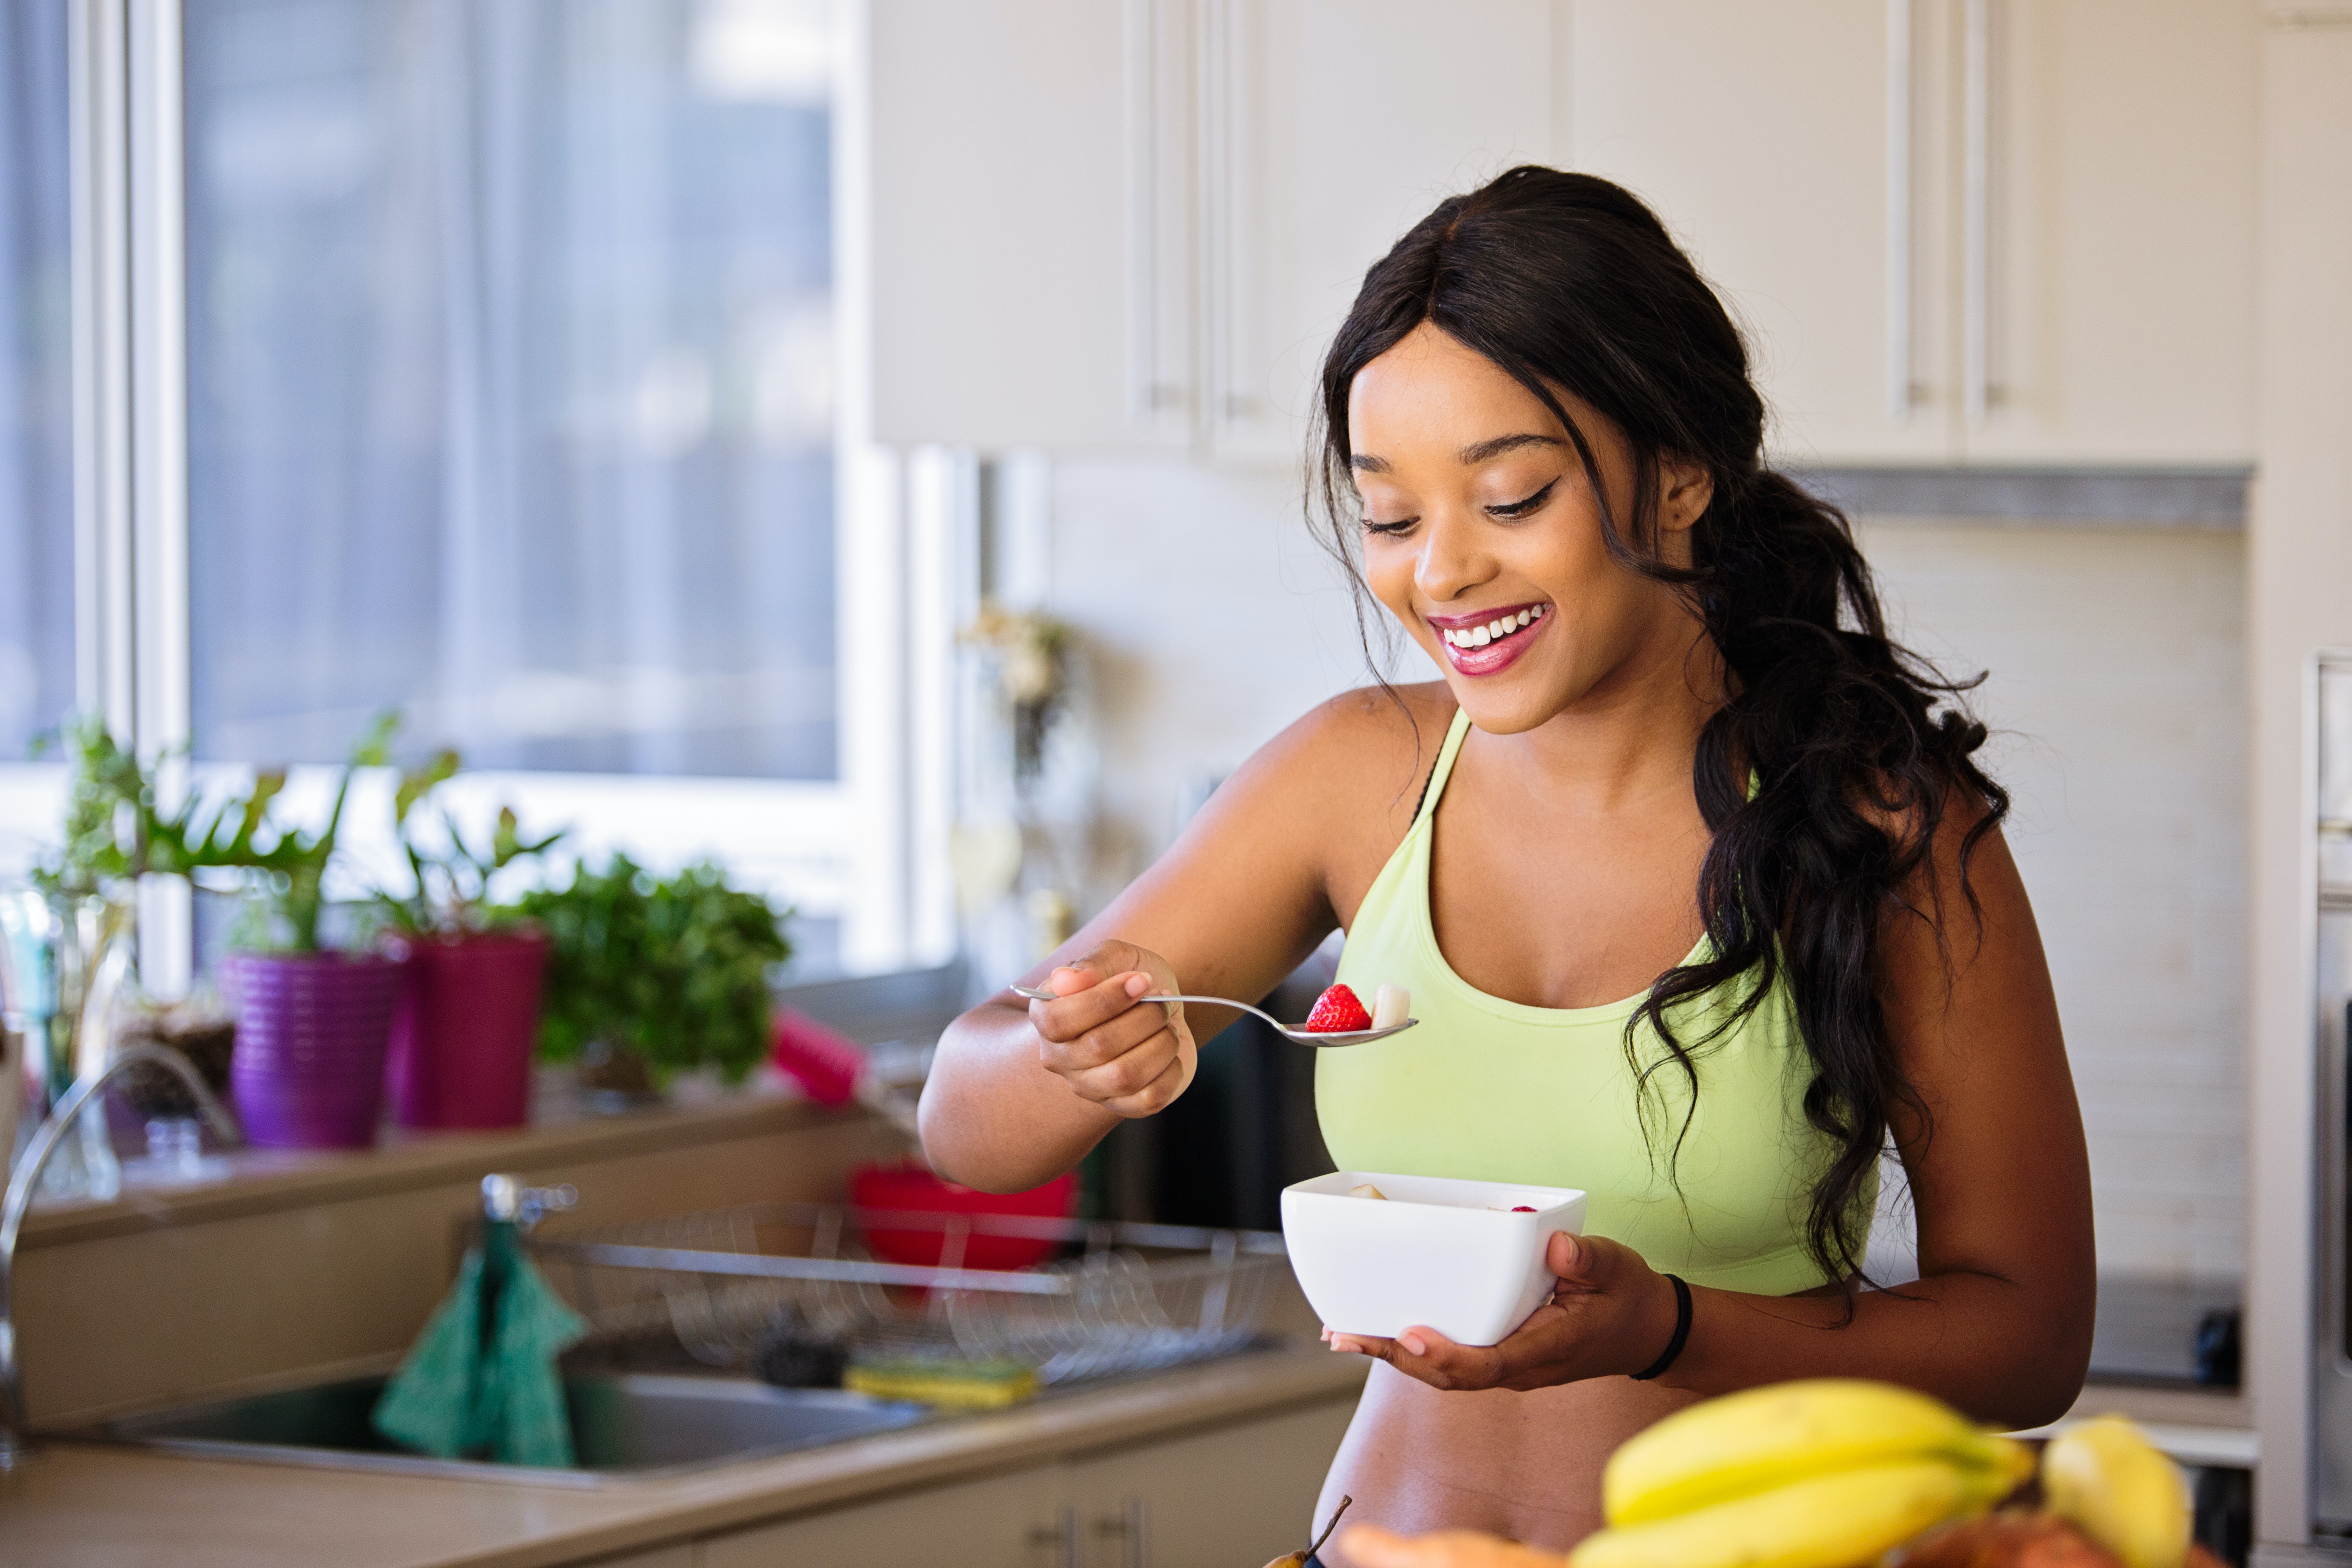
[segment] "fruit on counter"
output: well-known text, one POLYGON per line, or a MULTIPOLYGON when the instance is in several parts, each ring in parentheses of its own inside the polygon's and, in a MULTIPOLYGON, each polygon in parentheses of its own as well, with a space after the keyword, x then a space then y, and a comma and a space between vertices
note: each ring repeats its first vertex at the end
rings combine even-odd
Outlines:
MULTIPOLYGON (((2120 1568, 2117 1559, 2071 1522, 2048 1512, 2006 1510, 1936 1532, 1906 1552, 1902 1568, 2120 1568)), ((2222 1568, 2221 1562, 2201 1545, 2191 1544, 2185 1558, 2189 1568, 2222 1568)))
POLYGON ((1619 1448, 1603 1471, 1603 1514, 1612 1526, 1637 1524, 1671 1517, 1805 1477, 1916 1458, 1933 1458, 2008 1478, 1996 1498, 2023 1479, 2031 1459, 2020 1446, 1982 1433, 1958 1413, 1925 1394, 1894 1385, 1855 1379, 1811 1379, 1768 1385, 1696 1404, 1646 1429, 1619 1448))
POLYGON ((1603 1471, 1603 1510, 1609 1527, 1589 1538, 1570 1555, 1571 1568, 1843 1568, 1866 1562, 1941 1523, 1983 1512, 2032 1474, 2032 1457, 2022 1445, 1980 1431, 1956 1412, 1916 1392, 1862 1380, 1813 1379, 1761 1387, 1696 1405, 1654 1426, 1622 1447, 1603 1471))
POLYGON ((1385 1201, 1385 1194, 1371 1183, 1362 1183, 1349 1189, 1349 1195, 1354 1197, 1385 1201))
POLYGON ((1309 1033, 1333 1033, 1364 1030, 1372 1027, 1372 1019, 1350 987, 1340 983, 1326 989, 1318 999, 1302 1028, 1309 1033))
POLYGON ((2170 1458, 2154 1447, 2127 1419, 2108 1415, 2063 1429, 2045 1448, 2041 1462, 2041 1482, 2048 1512, 2074 1523, 2128 1568, 2181 1568, 2188 1556, 2193 1519, 2192 1505, 2179 1468, 2170 1458))
POLYGON ((1406 1022, 1410 1015, 1410 992, 1404 987, 1391 984, 1382 984, 1377 988, 1372 1012, 1372 1028, 1389 1028, 1406 1022))
POLYGON ((1782 1482, 1762 1490, 1643 1524, 1613 1526, 1588 1537, 1570 1554, 1570 1568, 1842 1568, 1866 1563, 1941 1522, 1989 1506, 2011 1487, 2006 1472, 1985 1471, 1937 1457, 1862 1466, 1782 1482))

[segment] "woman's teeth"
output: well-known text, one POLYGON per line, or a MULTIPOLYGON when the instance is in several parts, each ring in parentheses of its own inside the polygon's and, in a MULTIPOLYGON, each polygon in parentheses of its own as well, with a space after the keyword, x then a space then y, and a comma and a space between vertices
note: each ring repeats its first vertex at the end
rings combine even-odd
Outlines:
POLYGON ((1480 647, 1528 626, 1544 616, 1548 606, 1538 605, 1518 611, 1516 615, 1498 617, 1485 625, 1464 628, 1444 628, 1441 634, 1446 643, 1462 647, 1480 647))

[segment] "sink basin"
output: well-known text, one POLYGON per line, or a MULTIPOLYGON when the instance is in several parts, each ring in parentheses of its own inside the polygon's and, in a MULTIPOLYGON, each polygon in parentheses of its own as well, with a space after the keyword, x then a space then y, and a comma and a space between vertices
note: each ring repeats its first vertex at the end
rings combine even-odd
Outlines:
POLYGON ((74 1436, 206 1457, 573 1486, 648 1478, 837 1442, 929 1420, 931 1408, 830 1390, 780 1389, 750 1379, 635 1374, 567 1376, 565 1384, 578 1461, 575 1469, 551 1469, 427 1458, 399 1449, 373 1430, 368 1417, 387 1380, 379 1377, 182 1407, 112 1421, 74 1436))

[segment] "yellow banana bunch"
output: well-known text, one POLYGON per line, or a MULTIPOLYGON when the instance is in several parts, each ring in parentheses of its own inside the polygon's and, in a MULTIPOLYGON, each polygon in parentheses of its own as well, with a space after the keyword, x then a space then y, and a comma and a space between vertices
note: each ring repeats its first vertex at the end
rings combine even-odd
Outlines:
POLYGON ((2171 1459, 2151 1447, 2128 1420, 2110 1415, 2067 1428, 2046 1447, 2042 1458, 2042 1489, 2048 1510, 2070 1521, 2130 1568, 2181 1568, 2189 1553, 2193 1509, 2179 1471, 2171 1459))
POLYGON ((1706 1402, 1670 1416, 1622 1446, 1603 1472, 1603 1505, 1610 1528, 1590 1537, 1571 1554, 1571 1568, 1841 1568, 1868 1561, 1944 1521, 1983 1510, 2031 1474, 2032 1459, 2021 1446, 1981 1432, 1940 1403, 1911 1391, 1861 1380, 1822 1379, 1771 1385, 1706 1402))

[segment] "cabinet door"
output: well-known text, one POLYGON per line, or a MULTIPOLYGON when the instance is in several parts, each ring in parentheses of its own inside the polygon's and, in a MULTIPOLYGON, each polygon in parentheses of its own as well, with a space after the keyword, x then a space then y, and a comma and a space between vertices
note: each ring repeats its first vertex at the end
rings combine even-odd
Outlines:
POLYGON ((1948 147, 1951 0, 1569 0, 1566 159, 1570 166, 1620 181, 1647 199, 1741 321, 1773 420, 1766 439, 1775 453, 1798 461, 1950 461, 1958 453, 1957 410, 1951 386, 1951 246, 1948 147))
POLYGON ((884 442, 1006 447, 1184 443, 1192 430, 1190 38, 1185 8, 1163 0, 872 0, 869 41, 874 435, 884 442))
POLYGON ((1436 203, 1520 162, 1545 162, 1551 154, 1551 17, 1546 0, 1453 0, 1434 9, 1423 0, 1198 0, 1203 9, 1203 248, 1208 439, 1219 456, 1295 464, 1303 449, 1321 356, 1371 264, 1436 203))
POLYGON ((1255 1564, 1307 1546, 1320 1488, 1355 1409, 1354 1401, 1343 1401, 1079 1462, 1068 1468, 1068 1487, 1079 1512, 1087 1568, 1186 1568, 1194 1564, 1255 1564))
POLYGON ((1983 412, 1968 422, 1964 447, 1971 460, 2147 463, 2252 462, 2253 451, 2259 20, 2255 0, 1970 0, 1967 26, 1984 29, 1978 136, 1986 170, 1972 245, 1980 258, 1983 412))
POLYGON ((704 1540, 699 1544, 699 1568, 830 1568, 834 1565, 933 1563, 961 1568, 1066 1568, 1062 1542, 1059 1470, 1044 1468, 928 1490, 704 1540))

